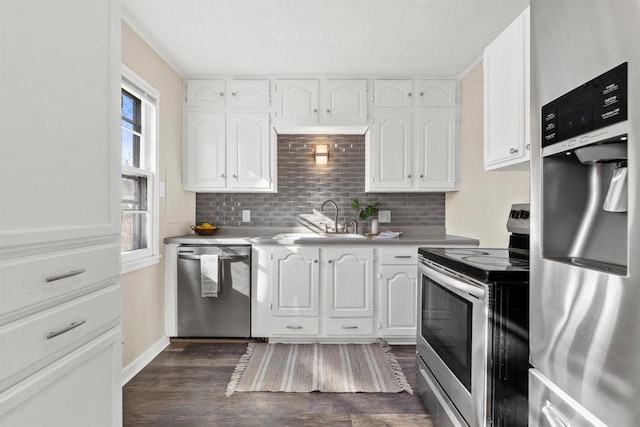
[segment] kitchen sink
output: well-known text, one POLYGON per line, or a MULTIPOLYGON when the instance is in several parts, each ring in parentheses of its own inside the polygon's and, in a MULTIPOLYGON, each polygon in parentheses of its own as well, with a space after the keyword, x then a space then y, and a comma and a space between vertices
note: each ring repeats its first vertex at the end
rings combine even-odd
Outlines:
POLYGON ((366 239, 367 237, 363 234, 346 234, 342 233, 336 234, 328 234, 306 233, 283 233, 275 236, 271 239, 278 240, 294 240, 317 239, 346 240, 361 239, 366 239))

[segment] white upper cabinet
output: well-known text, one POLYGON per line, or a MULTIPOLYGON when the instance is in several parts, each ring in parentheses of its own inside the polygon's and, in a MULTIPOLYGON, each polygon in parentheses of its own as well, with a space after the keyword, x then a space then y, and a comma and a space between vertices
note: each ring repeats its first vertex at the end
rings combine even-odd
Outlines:
POLYGON ((370 165, 367 186, 370 191, 394 189, 408 189, 412 187, 412 176, 413 140, 412 136, 413 122, 411 112, 403 111, 376 111, 373 116, 373 123, 371 131, 370 156, 370 165))
POLYGON ((318 80, 277 80, 276 85, 277 113, 276 120, 280 123, 287 123, 305 125, 318 124, 318 93, 319 87, 318 80))
POLYGON ((449 108, 441 108, 439 109, 426 109, 417 113, 416 162, 416 186, 420 188, 437 189, 455 189, 456 182, 456 110, 449 108))
POLYGON ((238 79, 229 81, 228 86, 228 106, 234 108, 268 108, 270 105, 270 85, 269 80, 265 79, 259 80, 242 80, 238 79))
POLYGON ((225 113, 192 111, 186 113, 186 125, 187 129, 186 152, 187 163, 186 172, 186 186, 191 189, 226 188, 226 134, 225 113))
POLYGON ((226 87, 225 80, 189 80, 186 89, 186 103, 187 107, 201 107, 218 108, 222 109, 225 108, 226 102, 226 87))
POLYGON ((321 98, 320 121, 324 124, 339 124, 344 125, 363 124, 367 122, 367 102, 366 98, 367 90, 367 85, 366 80, 325 80, 321 82, 321 98))
POLYGON ((233 113, 228 116, 227 129, 227 170, 230 175, 227 181, 229 189, 267 189, 271 188, 270 135, 269 113, 233 113))
POLYGON ((276 187, 275 172, 276 168, 275 149, 276 139, 272 135, 270 123, 270 81, 266 79, 254 80, 230 79, 228 80, 190 80, 186 83, 184 140, 183 145, 183 185, 185 190, 203 192, 274 192, 276 187))
POLYGON ((412 80, 374 80, 373 85, 373 107, 411 107, 413 104, 412 80))
POLYGON ((455 107, 457 103, 457 82, 454 80, 416 80, 416 86, 415 97, 417 106, 426 107, 455 107))
POLYGON ((484 164, 486 170, 502 168, 519 164, 517 168, 527 169, 530 155, 529 112, 529 56, 529 10, 528 8, 484 50, 484 164))
POLYGON ((278 124, 295 125, 348 125, 367 124, 367 102, 366 98, 367 88, 366 80, 349 79, 341 80, 333 80, 278 80, 276 84, 277 113, 276 120, 278 124))

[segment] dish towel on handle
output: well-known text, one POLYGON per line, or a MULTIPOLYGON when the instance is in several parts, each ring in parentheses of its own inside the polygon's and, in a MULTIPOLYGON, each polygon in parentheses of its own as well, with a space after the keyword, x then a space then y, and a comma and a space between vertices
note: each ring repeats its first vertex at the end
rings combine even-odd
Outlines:
POLYGON ((217 297, 220 290, 219 283, 219 256, 216 254, 203 254, 200 259, 201 287, 202 297, 217 297))

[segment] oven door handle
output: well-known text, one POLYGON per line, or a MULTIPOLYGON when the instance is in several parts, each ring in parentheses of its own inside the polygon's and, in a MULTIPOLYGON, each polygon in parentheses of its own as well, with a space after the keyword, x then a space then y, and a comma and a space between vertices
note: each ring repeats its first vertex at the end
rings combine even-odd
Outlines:
POLYGON ((467 294, 472 296, 479 300, 484 301, 486 293, 485 289, 471 281, 462 277, 455 276, 445 271, 443 271, 434 266, 428 265, 423 262, 422 261, 421 268, 422 273, 439 284, 459 294, 467 294))

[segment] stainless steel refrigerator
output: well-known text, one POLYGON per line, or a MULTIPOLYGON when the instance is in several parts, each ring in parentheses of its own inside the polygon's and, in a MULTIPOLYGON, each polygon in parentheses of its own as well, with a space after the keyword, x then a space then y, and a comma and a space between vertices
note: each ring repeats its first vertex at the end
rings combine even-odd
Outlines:
POLYGON ((640 102, 640 0, 531 0, 531 105, 532 141, 530 325, 529 426, 640 426, 640 102))

